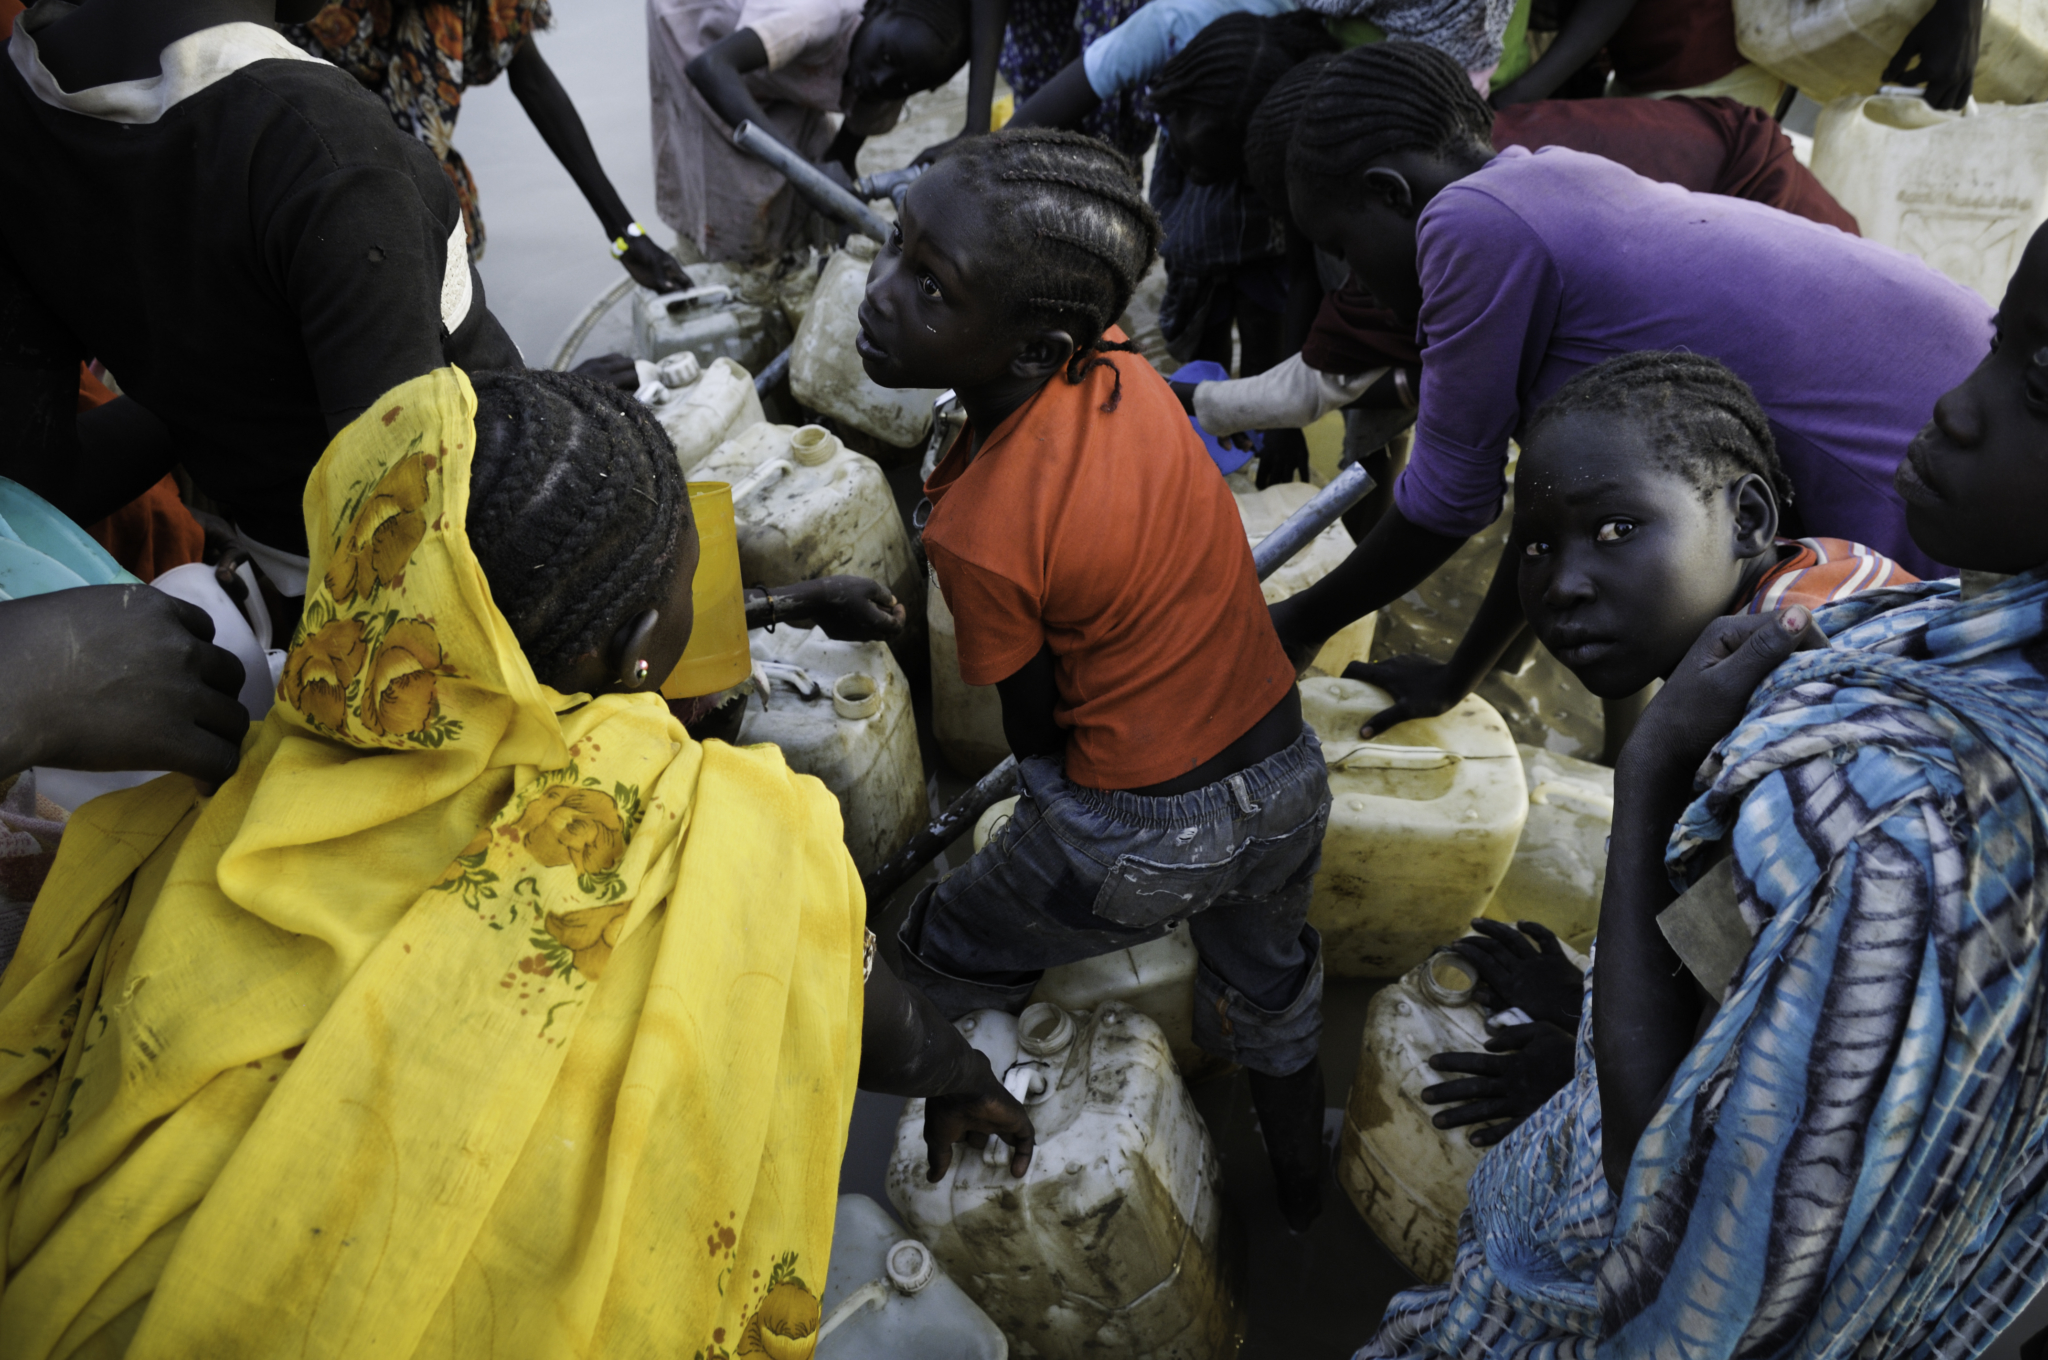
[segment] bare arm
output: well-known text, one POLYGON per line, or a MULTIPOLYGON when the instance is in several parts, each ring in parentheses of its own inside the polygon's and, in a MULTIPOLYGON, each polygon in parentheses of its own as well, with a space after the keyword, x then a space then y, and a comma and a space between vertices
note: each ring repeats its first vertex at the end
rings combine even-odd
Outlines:
POLYGON ((752 28, 742 28, 716 43, 688 63, 686 74, 700 94, 730 129, 750 121, 765 132, 772 132, 767 116, 746 86, 744 75, 767 66, 767 54, 759 35, 752 28))
POLYGON ((976 135, 990 131, 994 87, 1000 54, 1009 16, 1010 0, 969 0, 970 38, 969 82, 962 135, 976 135))
POLYGON ((1010 126, 1036 126, 1075 129, 1101 102, 1088 79, 1083 59, 1077 58, 1070 62, 1017 109, 1011 120, 1010 126))
POLYGON ((1054 717, 1058 694, 1053 655, 1048 645, 1013 675, 997 683, 1006 740, 1019 760, 1038 755, 1059 757, 1064 753, 1066 736, 1054 717))
POLYGON ((1410 523, 1397 507, 1389 506, 1361 543, 1346 560, 1315 585, 1271 606, 1273 621, 1284 646, 1297 665, 1306 665, 1327 638, 1354 620, 1393 601, 1419 584, 1453 555, 1466 539, 1439 534, 1410 523))
POLYGON ((1394 705, 1373 717, 1361 735, 1381 734, 1399 722, 1445 713, 1474 689, 1526 629, 1517 587, 1517 545, 1511 537, 1505 546, 1485 598, 1450 661, 1440 664, 1412 654, 1366 665, 1354 662, 1345 668, 1344 676, 1380 686, 1395 697, 1394 705))
POLYGON ((1594 57, 1620 27, 1634 7, 1635 0, 1581 0, 1548 50, 1531 68, 1490 97, 1496 109, 1549 97, 1562 83, 1594 57))

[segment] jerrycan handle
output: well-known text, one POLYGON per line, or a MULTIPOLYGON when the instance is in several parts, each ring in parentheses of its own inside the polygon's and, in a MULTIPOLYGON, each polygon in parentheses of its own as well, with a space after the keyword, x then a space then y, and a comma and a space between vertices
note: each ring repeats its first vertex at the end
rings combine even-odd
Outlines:
POLYGON ((1595 787, 1576 780, 1559 779, 1542 781, 1530 792, 1529 801, 1532 806, 1569 803, 1578 805, 1586 813, 1612 820, 1614 813, 1614 798, 1595 787))
POLYGON ((732 500, 735 506, 781 477, 795 470, 794 465, 787 459, 778 458, 767 461, 732 488, 732 500))
POLYGON ((669 316, 674 317, 697 307, 722 305, 733 297, 731 287, 724 285, 705 285, 658 295, 655 300, 669 316))
POLYGON ((1458 763, 1461 758, 1454 753, 1433 747, 1408 746, 1358 740, 1346 746, 1326 745, 1324 751, 1325 762, 1328 769, 1347 771, 1370 769, 1430 770, 1458 763))

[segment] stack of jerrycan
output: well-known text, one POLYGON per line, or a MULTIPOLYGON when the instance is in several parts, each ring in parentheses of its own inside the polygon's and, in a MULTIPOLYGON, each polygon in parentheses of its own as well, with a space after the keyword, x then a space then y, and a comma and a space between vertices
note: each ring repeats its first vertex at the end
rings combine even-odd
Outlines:
MULTIPOLYGON (((1823 110, 1815 130, 1812 171, 1857 219, 1863 235, 1920 258, 1997 306, 2033 232, 2048 216, 2048 105, 1970 104, 1959 114, 1934 110, 1918 97, 1842 98, 1823 110)), ((1996 0, 1986 8, 1986 39, 1989 43, 1996 0)), ((1984 68, 1980 66, 1976 94, 1985 98, 1984 68)), ((2048 98, 2048 80, 2028 98, 2048 98)), ((2042 14, 2048 17, 2048 0, 2038 0, 2042 14)))
POLYGON ((758 373, 791 342, 791 329, 778 303, 776 281, 769 272, 728 264, 699 263, 686 266, 693 287, 664 295, 641 287, 633 290, 632 315, 634 358, 657 362, 674 353, 690 353, 707 369, 720 357, 732 359, 751 373, 758 373))
MULTIPOLYGON (((1264 597, 1270 605, 1309 587, 1342 563, 1354 548, 1353 540, 1342 524, 1335 522, 1262 583, 1264 597)), ((1251 491, 1236 491, 1235 498, 1248 539, 1253 548, 1316 494, 1317 488, 1304 482, 1291 482, 1251 491)), ((1376 618, 1369 614, 1342 629, 1327 641, 1312 663, 1313 671, 1339 676, 1347 663, 1369 660, 1376 618)))
POLYGON ((756 692, 748 702, 737 739, 742 744, 771 743, 780 747, 792 770, 819 778, 840 802, 848 851, 862 874, 869 873, 901 849, 924 824, 928 809, 909 685, 886 644, 834 641, 820 630, 784 627, 772 633, 758 629, 748 638, 755 665, 756 692))
POLYGON ((743 577, 748 584, 781 585, 836 574, 862 575, 888 586, 913 621, 923 616, 922 585, 905 527, 882 469, 869 458, 849 450, 820 425, 793 427, 762 422, 711 452, 693 471, 698 480, 730 481, 743 577))
POLYGON ((676 352, 657 363, 644 360, 635 361, 640 385, 635 398, 650 407, 672 442, 679 467, 688 477, 699 462, 718 446, 766 419, 750 373, 732 359, 721 357, 704 366, 689 352, 676 352))
MULTIPOLYGON (((1932 0, 1735 0, 1736 37, 1742 54, 1821 103, 1878 92, 1883 72, 1910 31, 1932 9, 1932 0)), ((2027 103, 2048 99, 2048 4, 2041 0, 1984 0, 1974 90, 1976 99, 2006 103, 2027 103)), ((1870 226, 1853 207, 1866 233, 1870 226)))
POLYGON ((1010 754, 1002 723, 1000 699, 995 685, 968 685, 961 676, 955 625, 935 573, 931 573, 926 586, 927 623, 929 635, 934 737, 946 764, 963 777, 977 780, 1010 754))
POLYGON ((1001 1332, 940 1268, 926 1244, 907 1236, 878 1204, 862 1195, 844 1195, 838 1200, 830 1261, 814 1355, 817 1360, 918 1360, 923 1356, 948 1360, 1007 1360, 1008 1346, 1001 1332))
POLYGON ((1573 949, 1586 950, 1597 928, 1606 864, 1606 844, 1612 824, 1614 772, 1609 768, 1525 746, 1518 747, 1529 790, 1528 815, 1508 870, 1483 915, 1506 922, 1533 921, 1548 927, 1573 949))
POLYGON ((912 1231, 932 1248, 940 1263, 1006 1334, 1014 1355, 1042 1360, 1223 1360, 1238 1353, 1243 1318, 1215 1154, 1158 1026, 1130 1008, 1110 1002, 1087 1014, 1035 1002, 1017 1019, 998 1011, 976 1011, 958 1025, 1030 1111, 1039 1141, 1029 1171, 1021 1182, 1009 1175, 1007 1147, 992 1139, 986 1156, 962 1146, 944 1179, 927 1182, 923 1100, 907 1103, 888 1177, 889 1196, 912 1231))
MULTIPOLYGON (((1375 995, 1369 1009, 1337 1154, 1337 1178, 1359 1212, 1387 1248, 1426 1284, 1448 1281, 1454 1263, 1459 1218, 1467 1204, 1469 1180, 1484 1151, 1471 1145, 1468 1128, 1438 1130, 1431 1119, 1443 1106, 1426 1105, 1419 1097, 1423 1089, 1451 1079, 1428 1065, 1429 1057, 1449 1051, 1481 1052, 1489 1035, 1486 1017, 1475 996, 1477 980, 1470 966, 1455 954, 1439 952, 1375 995)), ((1583 969, 1587 960, 1568 949, 1573 962, 1583 969)))
POLYGON ((1325 969, 1339 977, 1394 978, 1414 967, 1436 948, 1461 936, 1492 899, 1507 870, 1529 809, 1528 793, 1515 743, 1492 706, 1472 695, 1440 717, 1405 722, 1367 742, 1357 736, 1362 722, 1392 703, 1386 692, 1358 681, 1316 676, 1301 682, 1304 716, 1319 735, 1329 774, 1332 807, 1308 919, 1322 935, 1325 969))
POLYGON ((808 408, 830 416, 889 445, 909 450, 922 444, 930 427, 936 389, 884 389, 867 377, 854 342, 868 273, 879 247, 873 240, 856 235, 827 261, 791 347, 790 375, 791 393, 808 408))
MULTIPOLYGON (((1183 1076, 1191 1082, 1221 1070, 1227 1065, 1195 1044, 1193 1034, 1194 986, 1199 957, 1184 922, 1160 938, 1107 954, 1047 969, 1031 997, 1071 1012, 1091 1010, 1114 1001, 1145 1015, 1159 1027, 1183 1076)), ((1007 822, 1018 800, 1013 796, 995 803, 979 820, 973 832, 973 847, 978 852, 1007 822)))

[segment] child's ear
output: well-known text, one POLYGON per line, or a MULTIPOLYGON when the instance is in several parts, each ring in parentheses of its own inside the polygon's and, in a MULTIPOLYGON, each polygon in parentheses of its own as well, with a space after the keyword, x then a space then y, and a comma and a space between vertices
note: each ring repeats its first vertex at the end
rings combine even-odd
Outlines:
POLYGON ((1075 351, 1075 343, 1070 333, 1062 329, 1050 329, 1033 334, 1026 340, 1009 367, 1014 376, 1040 384, 1063 370, 1075 351))
POLYGON ((1390 168, 1376 166, 1365 170, 1363 178, 1369 191, 1400 217, 1406 218, 1415 216, 1415 196, 1412 188, 1404 175, 1390 168))
POLYGON ((659 609, 648 609, 630 618, 614 635, 605 659, 618 690, 633 691, 647 687, 650 678, 657 684, 667 677, 650 677, 650 656, 652 639, 660 617, 659 609))
POLYGON ((1779 510, 1774 492, 1761 476, 1750 472, 1727 488, 1733 514, 1735 557, 1745 560, 1759 556, 1770 550, 1776 541, 1779 518, 1779 510))

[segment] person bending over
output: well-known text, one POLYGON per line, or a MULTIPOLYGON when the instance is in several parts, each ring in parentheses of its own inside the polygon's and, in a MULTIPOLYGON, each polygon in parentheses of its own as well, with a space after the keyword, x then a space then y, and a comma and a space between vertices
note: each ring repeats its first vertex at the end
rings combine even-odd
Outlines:
POLYGON ((396 387, 336 437, 305 497, 314 581, 273 708, 234 777, 209 800, 178 776, 98 799, 76 814, 0 993, 0 1211, 10 1248, 0 1347, 8 1356, 269 1354, 307 1349, 494 1356, 805 1353, 814 1342, 853 1088, 930 1095, 933 1175, 968 1129, 1002 1134, 1021 1176, 1031 1151, 1030 1120, 956 1031, 877 960, 835 800, 769 748, 692 742, 655 691, 689 639, 697 542, 681 475, 659 424, 627 395, 552 371, 467 375, 449 367, 396 387))
POLYGON ((1127 162, 1108 145, 1074 133, 1023 128, 961 143, 909 190, 893 237, 872 266, 857 342, 867 374, 884 387, 952 386, 968 411, 968 430, 930 477, 924 544, 956 623, 964 679, 998 686, 1007 740, 1019 759, 1020 799, 1007 825, 964 867, 917 895, 900 936, 906 978, 954 1016, 985 1006, 1021 1011, 1043 969, 1155 939, 1185 920, 1199 955, 1195 1037, 1207 1050, 1247 1067, 1288 1223, 1304 1228, 1321 1202, 1320 938, 1304 921, 1330 798, 1319 742, 1303 722, 1292 669, 1272 632, 1232 496, 1163 382, 1113 325, 1152 258, 1159 232, 1127 162))

